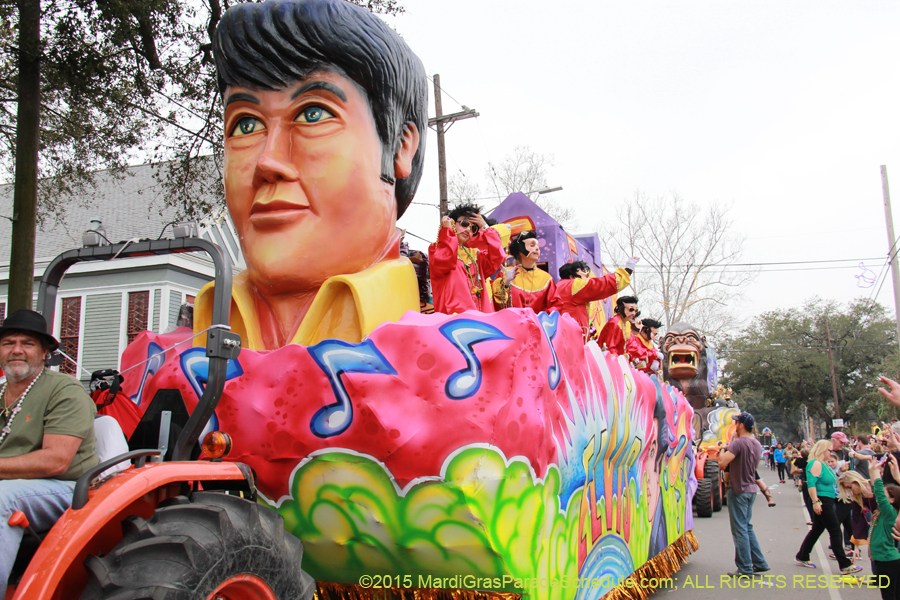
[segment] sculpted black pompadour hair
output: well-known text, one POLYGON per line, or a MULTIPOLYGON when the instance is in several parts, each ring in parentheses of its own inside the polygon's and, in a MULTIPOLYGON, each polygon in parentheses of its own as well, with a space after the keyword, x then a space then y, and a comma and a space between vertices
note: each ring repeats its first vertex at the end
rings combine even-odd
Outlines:
POLYGON ((529 239, 537 239, 537 233, 533 229, 528 231, 525 231, 516 236, 509 245, 509 250, 508 254, 514 257, 515 260, 520 260, 519 255, 526 255, 527 257, 528 252, 525 246, 524 242, 529 239))
POLYGON ((410 176, 396 181, 395 190, 398 218, 403 214, 414 196, 423 171, 428 98, 427 77, 421 61, 396 33, 370 12, 345 0, 271 0, 260 4, 248 3, 236 4, 226 11, 216 29, 213 42, 219 92, 223 97, 227 86, 237 86, 266 90, 280 90, 318 71, 329 71, 348 77, 365 91, 382 146, 381 173, 383 179, 394 182, 394 160, 400 148, 403 133, 408 123, 415 124, 419 135, 419 145, 413 159, 410 176))

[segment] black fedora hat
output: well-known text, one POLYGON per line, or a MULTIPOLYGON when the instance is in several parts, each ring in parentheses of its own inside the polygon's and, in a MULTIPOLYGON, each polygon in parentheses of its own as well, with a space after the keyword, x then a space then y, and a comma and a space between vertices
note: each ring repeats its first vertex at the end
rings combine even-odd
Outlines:
POLYGON ((0 338, 2 338, 7 331, 19 331, 33 333, 44 339, 49 345, 49 351, 55 351, 59 346, 59 342, 51 335, 47 331, 47 324, 45 318, 38 312, 26 309, 21 309, 14 312, 5 319, 0 327, 0 338))

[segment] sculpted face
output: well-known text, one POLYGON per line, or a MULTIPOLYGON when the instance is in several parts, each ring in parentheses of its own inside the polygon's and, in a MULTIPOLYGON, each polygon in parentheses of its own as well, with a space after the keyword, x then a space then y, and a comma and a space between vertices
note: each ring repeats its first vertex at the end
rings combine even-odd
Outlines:
MULTIPOLYGON (((263 294, 294 293, 317 289, 329 276, 362 271, 378 261, 387 249, 395 231, 396 205, 393 185, 381 179, 381 147, 365 92, 350 80, 333 72, 316 72, 287 89, 271 91, 229 86, 225 94, 225 187, 228 209, 238 232, 252 281, 263 294)), ((411 160, 419 141, 414 127, 407 134, 394 165, 400 178, 410 174, 404 156, 411 160)))
POLYGON ((690 330, 683 331, 669 331, 666 335, 663 342, 663 351, 667 354, 668 373, 672 378, 680 380, 688 380, 697 375, 701 353, 704 347, 699 335, 696 331, 690 330))

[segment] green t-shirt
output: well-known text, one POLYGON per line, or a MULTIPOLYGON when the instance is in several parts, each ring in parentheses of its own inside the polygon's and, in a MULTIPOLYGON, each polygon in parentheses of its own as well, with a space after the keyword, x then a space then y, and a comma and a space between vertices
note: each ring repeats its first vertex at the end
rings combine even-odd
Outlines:
POLYGON ((883 481, 879 478, 875 480, 873 487, 874 495, 878 505, 878 511, 871 526, 870 545, 870 552, 873 560, 881 562, 900 560, 900 554, 891 535, 891 530, 897 517, 897 512, 891 504, 886 494, 883 481))
POLYGON ((818 497, 826 497, 836 499, 835 488, 837 480, 835 474, 827 464, 821 461, 813 460, 808 462, 806 469, 807 488, 816 488, 818 497), (816 476, 812 474, 811 469, 815 463, 819 463, 821 467, 820 475, 816 476))
MULTIPOLYGON (((66 473, 58 478, 64 480, 75 480, 88 470, 99 463, 93 426, 96 406, 80 383, 73 377, 55 372, 45 368, 23 401, 20 411, 13 421, 10 432, 0 446, 0 457, 20 456, 41 449, 44 434, 69 435, 83 439, 66 473)), ((0 423, 5 424, 4 418, 0 413, 0 423)))

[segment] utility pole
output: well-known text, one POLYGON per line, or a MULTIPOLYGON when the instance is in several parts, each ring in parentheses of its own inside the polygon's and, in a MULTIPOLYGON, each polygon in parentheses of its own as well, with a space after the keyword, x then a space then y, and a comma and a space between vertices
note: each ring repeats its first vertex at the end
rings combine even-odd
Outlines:
POLYGON ((829 360, 834 399, 835 419, 841 419, 841 415, 839 403, 838 385, 836 379, 834 363, 832 353, 832 347, 827 312, 824 316, 824 320, 826 336, 827 351, 829 360))
POLYGON ((448 201, 445 144, 444 136, 454 122, 465 119, 479 116, 478 112, 463 105, 463 111, 446 115, 442 111, 442 96, 439 74, 435 74, 433 79, 435 103, 435 118, 429 119, 428 124, 436 130, 437 136, 439 171, 440 199, 440 217, 449 214, 448 201))
POLYGON ((886 165, 881 165, 880 169, 881 173, 886 221, 889 247, 888 254, 891 265, 892 276, 894 292, 895 312, 895 318, 897 322, 898 340, 900 344, 900 265, 898 265, 897 248, 895 248, 895 241, 896 239, 894 231, 887 174, 886 165))

